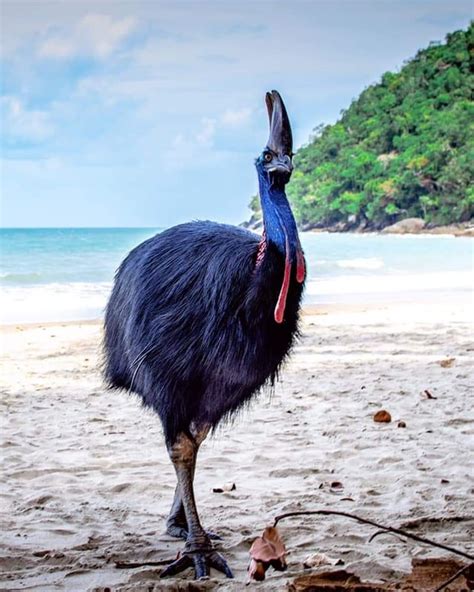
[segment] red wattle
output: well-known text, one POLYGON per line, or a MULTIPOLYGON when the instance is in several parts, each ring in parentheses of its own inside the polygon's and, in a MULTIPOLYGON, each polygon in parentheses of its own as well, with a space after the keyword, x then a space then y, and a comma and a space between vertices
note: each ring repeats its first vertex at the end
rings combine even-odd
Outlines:
POLYGON ((297 260, 296 279, 298 283, 303 283, 306 273, 304 257, 302 252, 301 249, 297 249, 297 251, 296 256, 297 260))
POLYGON ((286 249, 286 253, 284 275, 282 284, 277 303, 275 308, 274 315, 275 321, 280 324, 283 322, 288 292, 291 276, 291 264, 289 256, 288 242, 287 240, 286 249))

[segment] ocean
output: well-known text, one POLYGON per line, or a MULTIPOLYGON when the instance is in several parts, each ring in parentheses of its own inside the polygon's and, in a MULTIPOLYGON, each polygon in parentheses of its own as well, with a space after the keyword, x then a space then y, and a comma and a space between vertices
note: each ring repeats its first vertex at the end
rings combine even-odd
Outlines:
MULTIPOLYGON (((132 247, 161 230, 150 228, 41 228, 35 229, 0 229, 0 236, 0 324, 94 319, 101 318, 117 267, 132 247)), ((472 297, 473 283, 473 240, 469 238, 455 238, 450 236, 418 235, 336 234, 307 232, 300 235, 308 266, 308 279, 304 299, 307 304, 340 304, 432 298, 472 297)))

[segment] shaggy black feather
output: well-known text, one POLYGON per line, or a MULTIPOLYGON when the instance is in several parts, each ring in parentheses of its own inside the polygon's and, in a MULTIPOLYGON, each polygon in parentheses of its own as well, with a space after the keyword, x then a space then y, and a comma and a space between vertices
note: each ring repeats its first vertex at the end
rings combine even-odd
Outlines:
POLYGON ((105 375, 110 386, 128 389, 138 394, 146 405, 155 410, 160 416, 168 444, 172 444, 180 432, 188 433, 192 422, 216 425, 246 403, 265 383, 274 381, 281 364, 289 352, 297 332, 298 311, 303 285, 296 281, 294 264, 283 324, 275 323, 274 311, 282 283, 285 256, 270 239, 267 243, 265 256, 256 267, 260 237, 241 228, 209 222, 193 222, 171 228, 146 241, 131 251, 118 270, 105 318, 105 375))

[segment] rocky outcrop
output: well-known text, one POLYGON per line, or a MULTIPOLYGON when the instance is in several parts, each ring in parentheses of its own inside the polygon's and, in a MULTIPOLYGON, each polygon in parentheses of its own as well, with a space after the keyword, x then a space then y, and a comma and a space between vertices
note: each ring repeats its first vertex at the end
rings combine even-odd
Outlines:
POLYGON ((455 224, 440 226, 431 227, 427 228, 424 232, 431 234, 438 235, 444 234, 453 235, 459 237, 474 237, 474 224, 470 223, 465 223, 455 224))
POLYGON ((380 231, 384 234, 415 234, 419 233, 424 229, 426 224, 424 220, 420 218, 407 218, 392 225, 386 227, 380 231))
POLYGON ((419 218, 407 218, 396 223, 381 230, 381 233, 388 234, 417 234, 421 233, 426 234, 443 235, 441 234, 452 235, 459 237, 474 237, 474 224, 472 222, 461 223, 439 226, 427 225, 423 219, 419 218))
MULTIPOLYGON (((435 226, 428 224, 421 218, 408 218, 386 227, 382 229, 373 225, 366 219, 358 220, 355 216, 351 216, 345 221, 340 221, 331 225, 321 223, 303 224, 299 225, 300 231, 339 233, 346 232, 364 233, 377 232, 384 234, 440 234, 453 235, 459 237, 474 237, 474 221, 440 226, 435 226)), ((253 215, 250 220, 240 225, 256 232, 262 232, 263 226, 261 217, 253 215)))

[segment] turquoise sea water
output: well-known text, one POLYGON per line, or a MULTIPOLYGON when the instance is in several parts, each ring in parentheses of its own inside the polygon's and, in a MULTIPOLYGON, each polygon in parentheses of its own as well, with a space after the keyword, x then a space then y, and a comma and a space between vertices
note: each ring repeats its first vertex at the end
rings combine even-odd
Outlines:
MULTIPOLYGON (((130 249, 160 230, 147 228, 122 228, 84 229, 0 229, 0 274, 1 304, 0 323, 98 318, 102 314, 116 268, 130 249)), ((301 238, 308 264, 308 280, 305 299, 310 303, 342 302, 390 299, 437 292, 468 292, 472 289, 473 253, 474 240, 467 238, 456 238, 448 236, 407 236, 303 233, 301 238)))

